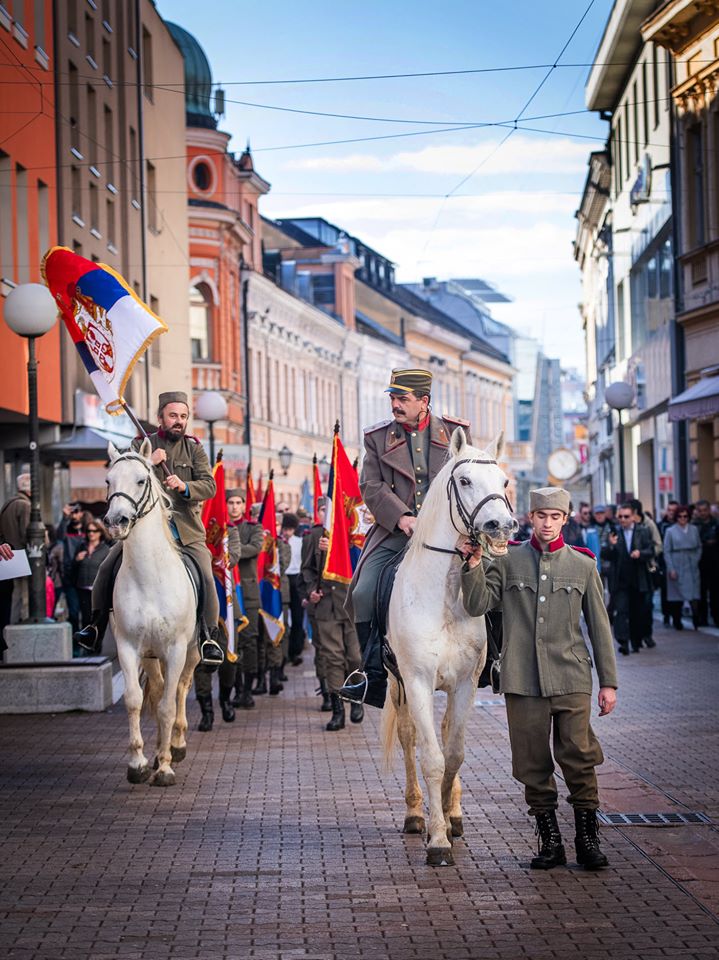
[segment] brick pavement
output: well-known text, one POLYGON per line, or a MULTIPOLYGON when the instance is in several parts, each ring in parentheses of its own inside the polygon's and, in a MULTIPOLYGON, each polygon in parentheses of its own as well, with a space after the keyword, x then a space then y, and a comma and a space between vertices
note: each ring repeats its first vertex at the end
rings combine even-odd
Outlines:
MULTIPOLYGON (((422 838, 402 836, 403 804, 399 763, 392 775, 380 773, 377 746, 378 712, 367 708, 367 722, 336 734, 325 733, 306 660, 279 698, 258 698, 258 708, 204 735, 192 732, 187 760, 178 767, 178 786, 165 790, 125 782, 127 725, 122 704, 101 715, 0 717, 0 813, 3 825, 0 932, 4 956, 18 960, 253 958, 257 960, 432 960, 472 958, 632 958, 718 958, 718 833, 715 825, 677 828, 606 827, 601 834, 612 868, 596 875, 571 867, 544 874, 527 870, 534 840, 518 786, 511 780, 504 708, 484 689, 472 717, 463 779, 466 838, 455 843, 455 868, 427 868, 422 838)), ((620 660, 620 704, 614 715, 596 724, 608 758, 600 777, 604 809, 625 812, 703 811, 718 821, 716 701, 717 637, 659 630, 657 649, 620 660)), ((571 811, 563 804, 560 815, 571 848, 571 811)), ((199 718, 193 702, 190 722, 199 718)))

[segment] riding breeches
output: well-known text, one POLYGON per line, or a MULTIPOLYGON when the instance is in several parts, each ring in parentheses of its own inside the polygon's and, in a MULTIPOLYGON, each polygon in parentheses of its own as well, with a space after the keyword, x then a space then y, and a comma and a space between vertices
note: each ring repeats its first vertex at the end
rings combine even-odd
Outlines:
MULTIPOLYGON (((182 546, 182 552, 188 554, 196 563, 202 574, 204 599, 203 606, 203 616, 208 627, 211 631, 217 624, 219 616, 219 603, 212 569, 211 554, 204 543, 199 542, 182 546)), ((122 542, 117 542, 113 546, 98 570, 92 590, 92 610, 110 610, 113 604, 112 594, 116 575, 120 565, 123 546, 122 542)))
POLYGON ((382 570, 386 563, 399 553, 406 546, 408 539, 406 535, 400 531, 389 536, 376 547, 372 551, 362 562, 362 567, 359 577, 352 590, 351 600, 355 623, 369 622, 373 619, 375 612, 377 585, 382 570))

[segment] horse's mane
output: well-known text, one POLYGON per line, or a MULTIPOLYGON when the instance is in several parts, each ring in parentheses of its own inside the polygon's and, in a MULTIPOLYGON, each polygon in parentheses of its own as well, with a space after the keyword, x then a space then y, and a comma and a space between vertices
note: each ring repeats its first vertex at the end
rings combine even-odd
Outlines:
MULTIPOLYGON (((418 515, 413 535, 410 539, 410 551, 421 548, 428 529, 436 517, 438 508, 447 501, 447 485, 452 468, 457 459, 448 452, 447 459, 439 472, 430 485, 428 491, 418 515)), ((488 451, 467 444, 462 453, 462 458, 489 457, 488 451)))

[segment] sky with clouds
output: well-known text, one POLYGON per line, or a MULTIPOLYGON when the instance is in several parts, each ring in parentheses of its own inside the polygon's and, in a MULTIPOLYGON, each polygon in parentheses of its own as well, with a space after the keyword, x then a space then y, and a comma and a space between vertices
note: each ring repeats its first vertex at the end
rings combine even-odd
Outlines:
POLYGON ((576 211, 585 181, 589 152, 604 145, 607 125, 584 107, 584 88, 613 0, 510 0, 447 0, 441 5, 425 0, 370 0, 360 5, 317 2, 302 5, 279 0, 271 5, 233 0, 158 0, 159 13, 190 31, 206 51, 215 81, 225 89, 226 115, 219 126, 232 134, 231 149, 241 150, 249 139, 258 172, 273 185, 261 208, 268 217, 322 216, 353 234, 396 262, 398 280, 482 276, 512 298, 511 304, 493 306, 494 316, 540 339, 548 355, 559 356, 564 364, 583 367, 583 342, 578 310, 579 272, 572 255, 576 211), (436 74, 397 78, 390 74, 436 74))

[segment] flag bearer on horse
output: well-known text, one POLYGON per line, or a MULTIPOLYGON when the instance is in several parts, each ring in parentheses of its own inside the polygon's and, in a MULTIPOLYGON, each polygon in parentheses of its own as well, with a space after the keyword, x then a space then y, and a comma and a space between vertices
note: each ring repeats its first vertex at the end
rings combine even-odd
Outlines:
POLYGON ((384 705, 387 683, 387 675, 382 659, 379 631, 370 629, 375 610, 375 594, 380 573, 385 564, 403 550, 412 534, 420 508, 430 485, 445 462, 452 433, 459 426, 463 426, 469 443, 469 423, 452 417, 435 415, 430 410, 432 373, 422 369, 394 369, 386 392, 390 395, 392 417, 364 430, 365 455, 360 482, 360 487, 366 504, 376 520, 368 535, 350 587, 350 601, 364 661, 362 681, 344 685, 339 692, 342 698, 356 702, 364 702, 380 708, 384 705))
MULTIPOLYGON (((158 407, 158 431, 149 437, 152 448, 151 459, 158 477, 172 501, 171 532, 185 553, 194 561, 202 576, 203 609, 202 614, 208 633, 200 640, 202 662, 218 664, 223 661, 223 651, 217 642, 219 606, 212 568, 211 555, 206 545, 206 532, 201 519, 202 502, 214 496, 216 487, 208 459, 198 439, 186 433, 189 417, 189 400, 183 390, 160 393, 158 407), (164 475, 162 463, 167 465, 169 476, 164 475)), ((92 617, 90 623, 75 634, 75 640, 86 649, 96 654, 101 650, 102 640, 113 604, 113 587, 123 548, 122 543, 116 543, 100 567, 92 591, 92 617)), ((138 436, 132 443, 132 449, 138 451, 144 438, 138 436)))

